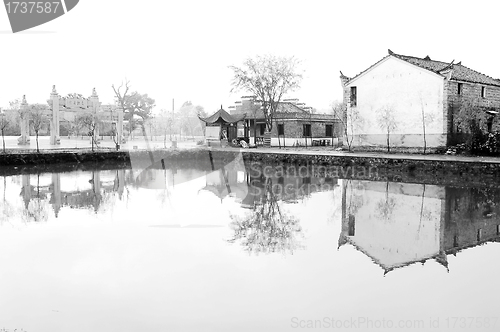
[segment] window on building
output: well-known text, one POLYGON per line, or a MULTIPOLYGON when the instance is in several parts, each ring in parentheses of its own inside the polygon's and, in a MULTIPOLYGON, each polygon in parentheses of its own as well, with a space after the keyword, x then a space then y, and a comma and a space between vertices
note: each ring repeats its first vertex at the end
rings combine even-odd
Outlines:
POLYGON ((357 88, 358 87, 354 86, 350 88, 350 103, 351 107, 356 107, 357 103, 357 88))
POLYGON ((265 124, 261 124, 259 125, 260 129, 260 135, 264 135, 266 126, 265 124))
POLYGON ((463 83, 458 83, 457 88, 457 94, 460 95, 463 93, 463 83))
POLYGON ((348 236, 355 236, 355 216, 351 214, 350 214, 348 218, 348 236))
POLYGON ((481 97, 484 98, 485 98, 486 92, 485 88, 483 85, 481 88, 481 97))
POLYGON ((309 124, 303 124, 303 136, 306 137, 311 137, 311 125, 309 124))
POLYGON ((326 129, 325 132, 325 136, 328 137, 332 137, 333 135, 333 125, 329 125, 327 124, 325 128, 326 129))
POLYGON ((492 131, 493 122, 493 118, 491 115, 487 120, 487 129, 488 133, 491 133, 492 131))
POLYGON ((278 135, 284 135, 284 124, 278 124, 277 127, 278 131, 278 135))

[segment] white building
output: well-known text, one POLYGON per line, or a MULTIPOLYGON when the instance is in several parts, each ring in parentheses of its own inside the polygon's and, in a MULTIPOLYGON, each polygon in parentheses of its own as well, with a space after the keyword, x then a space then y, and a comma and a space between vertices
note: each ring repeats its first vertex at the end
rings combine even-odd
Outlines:
POLYGON ((463 66, 461 63, 434 61, 428 57, 420 58, 396 54, 390 50, 388 55, 364 71, 351 78, 341 74, 341 81, 344 92, 343 101, 347 107, 347 121, 350 122, 350 114, 359 115, 359 119, 354 116, 353 126, 347 125, 353 142, 353 146, 360 145, 375 146, 387 144, 387 127, 380 118, 385 109, 393 116, 395 128, 391 128, 389 137, 391 146, 415 147, 423 147, 424 121, 425 117, 425 135, 428 147, 447 146, 456 130, 456 122, 454 116, 458 110, 457 104, 465 98, 475 98, 486 111, 500 108, 500 81, 463 66))

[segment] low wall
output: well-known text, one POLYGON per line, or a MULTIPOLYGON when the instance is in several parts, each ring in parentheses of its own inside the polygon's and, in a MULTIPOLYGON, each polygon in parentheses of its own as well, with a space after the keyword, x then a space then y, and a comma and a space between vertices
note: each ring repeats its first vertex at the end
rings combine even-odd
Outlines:
POLYGON ((194 149, 190 150, 167 150, 120 152, 65 152, 14 154, 0 155, 0 175, 11 175, 23 173, 69 171, 77 169, 101 169, 162 167, 169 168, 193 168, 207 170, 219 169, 226 166, 241 155, 248 168, 254 163, 263 163, 267 166, 291 165, 295 167, 306 167, 308 174, 317 177, 349 178, 367 180, 418 183, 457 186, 481 186, 498 187, 500 183, 500 163, 488 163, 479 161, 427 160, 395 158, 386 158, 369 156, 335 155, 280 153, 269 153, 264 150, 243 151, 230 149, 224 150, 194 149))
POLYGON ((244 157, 245 161, 257 161, 272 165, 289 164, 311 168, 313 176, 348 178, 364 180, 401 182, 443 185, 448 186, 477 186, 498 187, 500 183, 500 163, 489 163, 478 161, 435 160, 392 158, 366 156, 360 157, 347 154, 341 156, 335 155, 310 155, 287 153, 246 153, 244 157))
MULTIPOLYGON (((424 147, 424 138, 422 134, 390 134, 390 147, 424 147)), ((387 143, 387 135, 381 134, 365 134, 361 135, 355 135, 352 138, 352 146, 375 146, 386 147, 387 143)), ((442 147, 446 146, 446 134, 426 134, 425 138, 427 147, 430 148, 442 147)))
POLYGON ((314 141, 323 140, 328 141, 330 146, 334 145, 334 146, 338 145, 338 138, 324 137, 312 138, 306 137, 308 138, 300 137, 280 137, 278 142, 278 137, 271 137, 271 146, 275 147, 282 146, 292 147, 295 146, 312 146, 314 141))

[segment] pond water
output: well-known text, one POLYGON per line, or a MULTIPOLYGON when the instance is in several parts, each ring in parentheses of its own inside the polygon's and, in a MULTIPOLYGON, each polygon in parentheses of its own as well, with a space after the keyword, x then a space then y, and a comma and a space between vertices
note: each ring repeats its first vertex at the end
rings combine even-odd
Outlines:
POLYGON ((77 171, 62 173, 29 173, 0 177, 0 329, 26 331, 246 331, 341 330, 499 331, 498 290, 500 271, 499 189, 344 179, 317 176, 314 172, 295 172, 293 166, 280 168, 259 164, 246 164, 240 161, 215 169, 159 167, 77 171))

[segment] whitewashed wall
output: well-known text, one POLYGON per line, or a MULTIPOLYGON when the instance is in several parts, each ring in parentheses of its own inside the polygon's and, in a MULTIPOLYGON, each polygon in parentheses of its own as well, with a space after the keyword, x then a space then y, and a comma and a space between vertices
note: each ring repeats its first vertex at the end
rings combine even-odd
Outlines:
POLYGON ((355 219, 355 231, 354 236, 350 236, 350 240, 363 250, 380 264, 387 268, 393 268, 436 256, 444 249, 441 244, 441 229, 444 221, 441 216, 441 212, 444 207, 445 201, 444 191, 442 187, 430 185, 425 185, 415 184, 393 183, 349 180, 345 180, 345 188, 346 202, 345 211, 346 219, 343 223, 347 223, 350 213, 355 219))
POLYGON ((381 128, 377 121, 377 110, 383 107, 388 106, 394 109, 398 127, 391 136, 391 145, 414 147, 423 146, 422 107, 426 114, 431 114, 434 120, 426 125, 427 147, 445 146, 446 136, 445 127, 443 123, 443 99, 444 77, 410 64, 402 60, 393 57, 389 57, 384 60, 348 84, 346 88, 350 90, 351 85, 357 87, 357 107, 364 122, 363 126, 354 132, 354 138, 353 145, 386 145, 386 131, 381 128))

